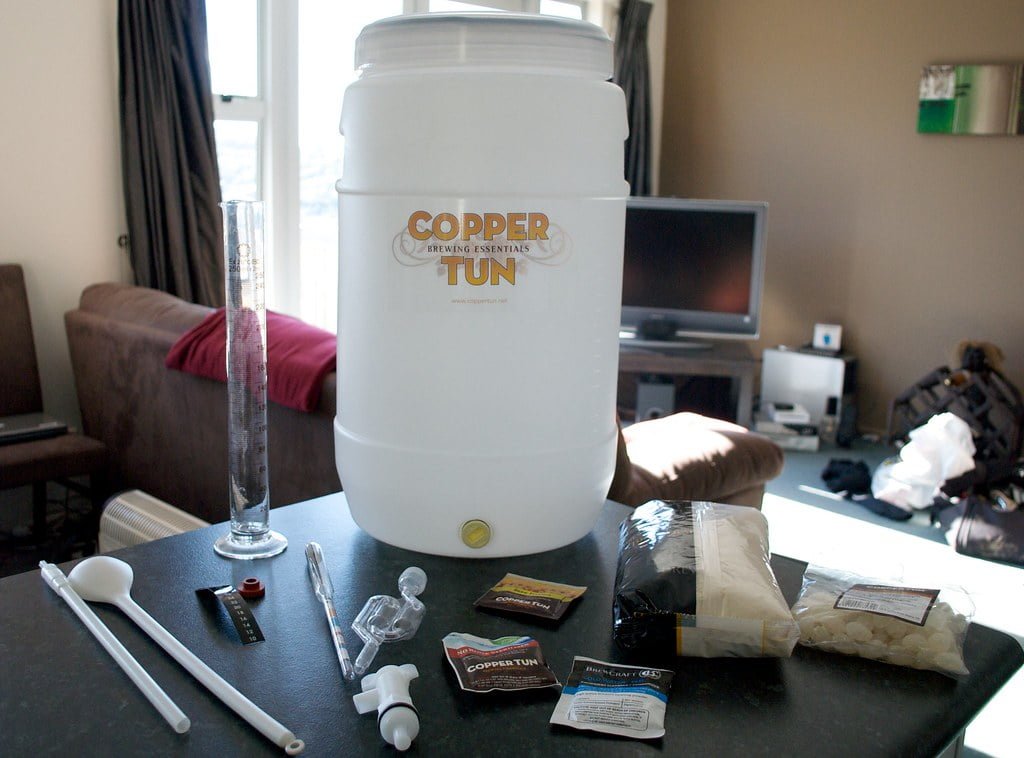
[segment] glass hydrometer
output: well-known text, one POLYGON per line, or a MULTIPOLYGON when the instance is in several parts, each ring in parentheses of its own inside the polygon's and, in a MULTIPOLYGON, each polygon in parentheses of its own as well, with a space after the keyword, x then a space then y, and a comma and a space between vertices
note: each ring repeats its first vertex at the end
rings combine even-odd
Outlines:
POLYGON ((264 203, 256 201, 230 201, 222 203, 224 225, 227 356, 227 366, 230 532, 214 542, 216 553, 229 558, 250 559, 269 557, 281 553, 287 546, 287 539, 269 528, 269 485, 267 439, 267 357, 264 266, 264 203))

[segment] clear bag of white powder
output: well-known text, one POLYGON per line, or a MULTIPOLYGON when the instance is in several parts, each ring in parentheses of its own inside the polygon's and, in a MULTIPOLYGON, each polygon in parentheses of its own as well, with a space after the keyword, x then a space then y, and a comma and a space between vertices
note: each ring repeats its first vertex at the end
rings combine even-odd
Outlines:
POLYGON ((969 596, 963 590, 952 588, 909 587, 899 582, 867 577, 855 573, 811 564, 805 571, 801 593, 791 610, 800 628, 800 645, 838 653, 859 656, 897 665, 937 671, 955 678, 969 674, 963 655, 963 644, 974 608, 969 596))
POLYGON ((707 502, 655 500, 638 507, 620 526, 619 555, 613 611, 613 639, 626 652, 705 657, 787 657, 792 653, 799 632, 769 563, 768 524, 758 509, 707 502))

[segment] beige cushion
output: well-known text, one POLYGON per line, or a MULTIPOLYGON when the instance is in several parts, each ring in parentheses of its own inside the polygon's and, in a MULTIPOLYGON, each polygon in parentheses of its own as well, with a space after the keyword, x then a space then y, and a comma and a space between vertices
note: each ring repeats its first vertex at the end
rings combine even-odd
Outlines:
POLYGON ((782 472, 783 452, 774 442, 750 432, 743 426, 693 413, 678 413, 673 415, 631 425, 622 430, 615 479, 608 497, 627 505, 638 505, 652 499, 705 500, 759 506, 764 484, 782 472))

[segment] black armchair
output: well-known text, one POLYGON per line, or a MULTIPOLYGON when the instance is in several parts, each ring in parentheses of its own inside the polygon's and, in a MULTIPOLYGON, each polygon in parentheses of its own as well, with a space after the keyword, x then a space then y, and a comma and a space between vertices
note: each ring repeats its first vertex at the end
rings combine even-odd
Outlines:
MULTIPOLYGON (((107 447, 99 441, 71 431, 40 439, 0 443, 0 490, 31 485, 33 496, 33 536, 36 543, 44 543, 49 536, 47 525, 47 482, 56 481, 91 498, 93 504, 91 525, 96 526, 101 503, 106 494, 107 447), (89 486, 73 481, 72 477, 89 479, 89 486)), ((0 395, 0 418, 43 412, 42 392, 22 266, 14 264, 1 264, 0 269, 0 395)))

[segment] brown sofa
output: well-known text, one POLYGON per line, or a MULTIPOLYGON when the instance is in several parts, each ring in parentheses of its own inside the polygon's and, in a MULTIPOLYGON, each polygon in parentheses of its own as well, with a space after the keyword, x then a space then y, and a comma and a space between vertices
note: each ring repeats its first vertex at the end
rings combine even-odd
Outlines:
MULTIPOLYGON (((138 488, 212 523, 227 519, 227 409, 225 384, 165 368, 165 355, 182 334, 205 318, 212 310, 154 290, 115 283, 102 283, 85 288, 78 308, 65 314, 65 323, 85 434, 104 442, 111 452, 111 483, 115 489, 138 488)), ((759 506, 765 482, 781 472, 783 458, 778 446, 736 425, 694 414, 685 413, 629 426, 620 437, 616 473, 608 497, 633 506, 655 497, 711 500, 759 506)), ((336 375, 327 374, 317 409, 306 413, 272 403, 268 406, 270 488, 272 505, 288 504, 341 490, 334 460, 333 420, 336 406, 336 375)))

